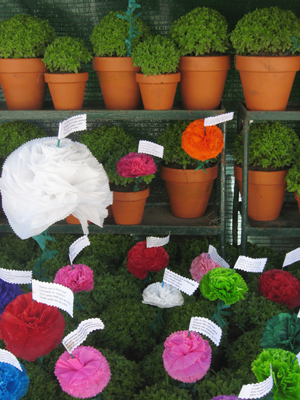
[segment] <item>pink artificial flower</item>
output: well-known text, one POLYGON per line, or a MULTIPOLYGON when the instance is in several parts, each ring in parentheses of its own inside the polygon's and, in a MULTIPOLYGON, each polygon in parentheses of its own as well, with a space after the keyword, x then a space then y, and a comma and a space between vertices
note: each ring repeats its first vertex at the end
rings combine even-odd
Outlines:
POLYGON ((90 398, 95 396, 101 392, 107 385, 111 376, 110 368, 106 359, 101 352, 94 348, 89 346, 79 346, 73 350, 72 355, 65 351, 59 358, 56 363, 54 372, 60 384, 63 391, 76 398, 90 398))
POLYGON ((54 279, 54 283, 60 284, 71 289, 73 293, 84 291, 89 291, 93 289, 94 283, 93 274, 93 270, 87 266, 83 264, 74 264, 73 267, 70 265, 65 266, 58 270, 54 279))
POLYGON ((185 383, 192 383, 203 378, 210 367, 211 361, 211 348, 208 341, 204 340, 200 334, 191 331, 188 338, 188 330, 173 333, 167 338, 164 344, 165 348, 163 355, 163 361, 165 369, 171 377, 185 383))
POLYGON ((221 266, 214 261, 213 261, 211 257, 208 253, 202 253, 201 255, 196 257, 192 262, 190 272, 192 276, 193 279, 199 283, 204 275, 211 270, 221 266))
POLYGON ((117 173, 121 176, 125 178, 135 178, 148 175, 155 174, 157 170, 156 164, 151 156, 141 153, 134 153, 132 152, 127 155, 121 158, 117 163, 117 173))

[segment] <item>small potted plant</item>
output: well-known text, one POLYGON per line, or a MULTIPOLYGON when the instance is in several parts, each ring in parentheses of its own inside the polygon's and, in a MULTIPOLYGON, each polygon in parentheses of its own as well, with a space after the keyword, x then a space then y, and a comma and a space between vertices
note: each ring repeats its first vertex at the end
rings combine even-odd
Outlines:
POLYGON ((180 58, 179 50, 171 39, 164 37, 160 35, 156 35, 148 38, 136 45, 132 52, 132 56, 133 66, 141 68, 141 72, 136 74, 136 79, 140 88, 144 108, 150 110, 168 110, 172 109, 178 82, 180 81, 180 73, 178 69, 180 58))
POLYGON ((182 101, 184 109, 217 109, 220 104, 228 71, 231 67, 231 56, 225 53, 229 47, 229 36, 227 23, 225 17, 215 10, 207 7, 197 7, 172 23, 169 33, 169 37, 173 40, 179 49, 181 57, 179 68, 181 75, 180 88, 182 101))
POLYGON ((42 20, 37 17, 25 14, 17 14, 11 18, 0 22, 0 76, 1 84, 7 105, 9 110, 35 110, 43 108, 46 85, 44 79, 45 66, 42 60, 47 45, 51 43, 56 37, 54 29, 50 25, 48 21, 42 20))
POLYGON ((133 16, 134 10, 140 6, 134 2, 133 6, 128 8, 127 12, 114 12, 112 11, 102 18, 98 25, 94 27, 92 34, 90 38, 92 45, 94 57, 93 60, 93 68, 97 74, 106 109, 138 109, 141 103, 141 98, 139 88, 135 78, 135 73, 141 69, 133 66, 131 55, 131 51, 137 43, 150 34, 150 30, 146 24, 140 19, 139 15, 133 16))
POLYGON ((270 7, 268 8, 260 8, 243 16, 237 23, 230 36, 231 42, 236 54, 235 59, 236 70, 239 70, 242 85, 247 108, 251 110, 285 110, 286 108, 296 73, 300 68, 300 56, 293 55, 293 50, 294 46, 292 38, 300 36, 300 21, 291 10, 283 10, 277 7, 270 7))
MULTIPOLYGON (((286 187, 286 177, 289 169, 296 160, 296 151, 299 145, 299 138, 293 129, 279 122, 251 123, 249 138, 249 154, 248 195, 248 214, 249 218, 259 221, 268 221, 278 219, 284 200, 286 187)), ((243 154, 243 136, 241 131, 236 138, 233 145, 233 156, 235 161, 234 170, 234 175, 238 182, 240 191, 242 194, 242 176, 243 154)))
POLYGON ((224 144, 222 132, 215 126, 207 126, 204 131, 204 120, 197 120, 192 122, 188 121, 178 121, 167 126, 164 132, 161 133, 158 138, 158 143, 164 147, 164 151, 163 162, 160 167, 160 174, 165 183, 170 203, 172 214, 177 217, 184 218, 198 218, 205 214, 207 206, 214 182, 218 175, 218 164, 224 144))
POLYGON ((82 72, 81 65, 91 60, 92 56, 86 47, 83 41, 79 39, 66 36, 56 38, 46 49, 43 60, 48 71, 45 75, 45 80, 48 84, 53 103, 56 110, 78 110, 82 108, 84 96, 85 86, 88 79, 88 72, 82 72))
POLYGON ((300 213, 300 165, 299 152, 295 162, 291 168, 289 168, 286 178, 287 185, 286 190, 289 192, 293 192, 296 200, 298 204, 299 211, 300 213))

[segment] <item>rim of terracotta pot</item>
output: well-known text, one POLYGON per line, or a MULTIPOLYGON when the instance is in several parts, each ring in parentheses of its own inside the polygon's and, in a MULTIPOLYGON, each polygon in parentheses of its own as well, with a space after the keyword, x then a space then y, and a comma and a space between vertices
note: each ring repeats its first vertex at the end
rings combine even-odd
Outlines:
POLYGON ((47 70, 44 63, 41 58, 22 58, 18 59, 0 59, 0 72, 3 73, 17 73, 22 72, 26 73, 39 72, 46 72, 47 70))
POLYGON ((179 68, 182 72, 182 70, 198 71, 212 71, 227 70, 231 69, 231 55, 221 55, 219 56, 182 56, 180 59, 179 68))
POLYGON ((206 168, 206 172, 202 170, 188 169, 177 169, 168 167, 164 165, 160 165, 160 172, 161 178, 168 181, 177 182, 189 183, 203 181, 209 181, 217 178, 218 174, 218 170, 219 164, 217 164, 209 168, 206 168))
POLYGON ((113 191, 113 199, 117 201, 135 201, 149 197, 149 192, 150 194, 149 187, 144 190, 140 190, 135 192, 123 192, 113 191))
POLYGON ((176 73, 169 74, 153 75, 145 75, 141 73, 136 73, 136 81, 139 83, 150 83, 154 84, 167 83, 176 83, 180 82, 181 74, 180 72, 176 73))
MULTIPOLYGON (((273 185, 277 183, 278 179, 279 176, 281 180, 284 180, 288 172, 288 168, 283 170, 277 171, 260 171, 248 169, 248 183, 253 184, 260 184, 265 182, 265 185, 273 185), (256 173, 259 172, 259 174, 256 173)), ((234 175, 238 180, 242 181, 242 167, 240 167, 235 164, 234 165, 234 175)))
POLYGON ((89 76, 88 72, 70 73, 50 73, 48 72, 44 74, 45 80, 48 83, 58 83, 63 82, 67 83, 88 81, 89 76))
POLYGON ((132 57, 94 57, 93 60, 93 69, 97 71, 113 71, 136 72, 140 71, 140 67, 136 67, 134 66, 132 61, 132 57))
POLYGON ((235 63, 236 69, 241 71, 262 72, 281 72, 296 71, 300 70, 300 56, 276 56, 272 57, 256 56, 247 56, 235 55, 235 63))

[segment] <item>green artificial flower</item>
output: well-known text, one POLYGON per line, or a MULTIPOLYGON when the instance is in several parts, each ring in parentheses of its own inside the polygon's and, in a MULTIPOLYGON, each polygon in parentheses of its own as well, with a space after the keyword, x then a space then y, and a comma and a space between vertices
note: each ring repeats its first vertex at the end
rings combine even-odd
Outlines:
POLYGON ((200 283, 200 291, 204 296, 212 301, 218 299, 222 300, 227 305, 233 304, 241 299, 244 299, 244 294, 248 292, 248 288, 245 282, 241 276, 233 270, 229 269, 221 268, 215 268, 204 275, 200 283))
POLYGON ((298 361, 294 353, 280 349, 270 349, 264 349, 255 361, 251 365, 253 373, 254 373, 258 381, 261 382, 270 376, 270 364, 272 365, 273 381, 274 381, 272 391, 274 400, 295 400, 299 398, 300 388, 300 369, 298 361))
POLYGON ((300 320, 296 314, 281 313, 269 320, 266 324, 263 336, 261 340, 261 346, 264 348, 279 348, 298 354, 300 351, 300 320))

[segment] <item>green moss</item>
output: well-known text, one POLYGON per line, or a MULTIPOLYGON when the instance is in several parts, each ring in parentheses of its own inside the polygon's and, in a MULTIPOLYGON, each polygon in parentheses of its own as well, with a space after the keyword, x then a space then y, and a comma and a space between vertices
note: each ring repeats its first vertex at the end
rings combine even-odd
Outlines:
POLYGON ((138 394, 134 395, 134 400, 192 400, 192 397, 187 390, 178 388, 173 386, 170 386, 164 383, 157 383, 152 386, 148 386, 138 394))

